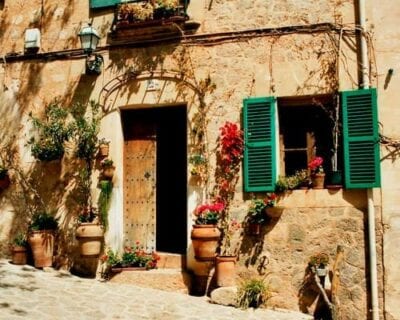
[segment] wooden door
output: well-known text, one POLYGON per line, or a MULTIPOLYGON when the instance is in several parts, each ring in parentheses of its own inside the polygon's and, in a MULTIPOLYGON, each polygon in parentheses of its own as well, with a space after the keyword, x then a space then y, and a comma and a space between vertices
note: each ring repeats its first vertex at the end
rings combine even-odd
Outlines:
POLYGON ((125 125, 124 169, 124 237, 126 246, 132 246, 139 240, 140 246, 147 251, 151 251, 156 249, 156 151, 156 129, 154 121, 148 118, 138 116, 134 119, 130 119, 125 125))

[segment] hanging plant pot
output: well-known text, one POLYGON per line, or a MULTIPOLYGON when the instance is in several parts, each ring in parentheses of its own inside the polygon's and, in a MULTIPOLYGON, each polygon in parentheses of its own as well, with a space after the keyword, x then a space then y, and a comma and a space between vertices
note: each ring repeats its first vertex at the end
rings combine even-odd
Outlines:
POLYGON ((191 238, 193 247, 196 260, 203 261, 210 261, 214 260, 216 255, 216 251, 221 234, 220 230, 218 229, 216 225, 194 225, 191 234, 191 238))
POLYGON ((100 224, 92 222, 88 222, 86 223, 80 223, 76 231, 76 237, 79 241, 80 255, 86 257, 96 257, 100 255, 103 240, 104 236, 104 232, 102 227, 100 224))
POLYGON ((216 267, 215 265, 216 279, 217 285, 221 287, 234 286, 235 284, 235 276, 236 278, 235 267, 237 258, 236 255, 234 256, 217 256, 216 259, 216 267))
POLYGON ((328 270, 328 268, 326 266, 322 265, 318 267, 316 267, 316 273, 319 277, 323 277, 327 276, 328 270))
POLYGON ((55 237, 53 230, 41 230, 39 231, 31 231, 29 235, 28 240, 30 247, 31 247, 34 261, 34 266, 37 268, 47 267, 51 267, 53 262, 54 243, 55 237))
POLYGON ((102 157, 108 157, 109 153, 109 144, 100 144, 99 147, 99 156, 102 157))
POLYGON ((112 180, 114 174, 115 168, 114 166, 110 167, 103 168, 102 175, 105 180, 112 180))

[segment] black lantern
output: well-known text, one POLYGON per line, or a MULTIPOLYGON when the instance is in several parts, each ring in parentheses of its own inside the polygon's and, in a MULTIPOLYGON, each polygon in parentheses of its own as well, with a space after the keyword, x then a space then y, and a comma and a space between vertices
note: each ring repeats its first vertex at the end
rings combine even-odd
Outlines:
POLYGON ((87 54, 86 67, 86 74, 93 74, 100 75, 103 62, 103 57, 98 54, 92 54, 92 52, 96 50, 98 42, 100 37, 97 31, 89 23, 88 26, 82 28, 78 35, 80 38, 81 44, 83 51, 87 54))

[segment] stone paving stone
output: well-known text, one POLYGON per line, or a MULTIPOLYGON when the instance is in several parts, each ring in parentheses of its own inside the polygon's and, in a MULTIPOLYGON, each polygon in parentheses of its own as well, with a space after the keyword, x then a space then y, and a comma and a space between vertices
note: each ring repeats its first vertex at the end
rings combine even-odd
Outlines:
POLYGON ((299 313, 291 313, 277 312, 265 309, 250 310, 242 310, 209 303, 207 297, 196 297, 183 294, 139 287, 124 284, 101 282, 94 279, 84 279, 71 275, 64 271, 60 272, 48 267, 45 272, 29 266, 16 266, 9 263, 5 259, 0 259, 0 319, 8 320, 12 319, 73 320, 125 319, 144 320, 202 320, 206 319, 215 320, 283 320, 312 319, 312 317, 299 313))

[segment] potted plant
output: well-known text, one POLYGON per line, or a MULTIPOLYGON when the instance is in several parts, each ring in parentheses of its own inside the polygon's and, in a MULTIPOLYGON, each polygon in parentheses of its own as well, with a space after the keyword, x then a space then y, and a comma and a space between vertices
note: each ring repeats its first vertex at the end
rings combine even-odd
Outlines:
POLYGON ((41 161, 47 161, 58 160, 62 158, 64 154, 64 144, 72 135, 73 131, 73 127, 67 124, 66 122, 68 115, 68 111, 61 107, 57 101, 54 101, 47 106, 45 110, 45 119, 42 120, 33 116, 31 112, 29 115, 34 128, 38 131, 37 137, 32 137, 28 142, 31 147, 31 152, 33 157, 41 161))
POLYGON ((28 241, 32 251, 34 262, 34 266, 38 268, 43 267, 48 267, 52 266, 53 258, 55 236, 55 232, 58 227, 58 220, 51 214, 45 211, 39 212, 34 215, 30 224, 29 229, 28 241))
POLYGON ((5 166, 1 165, 0 166, 0 190, 4 190, 5 189, 9 186, 10 182, 9 176, 8 174, 8 170, 5 166))
POLYGON ((216 251, 221 233, 218 228, 217 224, 222 212, 225 208, 224 204, 220 202, 209 204, 204 204, 197 207, 194 212, 195 218, 193 228, 191 234, 191 238, 194 250, 195 258, 200 261, 207 261, 215 259, 216 251))
POLYGON ((153 269, 157 267, 157 263, 160 259, 159 255, 155 252, 146 252, 140 248, 140 243, 136 241, 136 245, 129 247, 124 247, 122 254, 120 254, 110 249, 108 250, 106 255, 102 256, 101 260, 107 264, 107 268, 112 272, 120 272, 125 270, 129 271, 134 270, 148 270, 153 269))
POLYGON ((154 19, 166 19, 171 17, 174 16, 176 11, 179 4, 179 0, 157 0, 155 4, 154 13, 154 19))
POLYGON ((13 240, 11 249, 12 255, 12 263, 18 265, 23 265, 27 263, 27 251, 28 243, 26 238, 26 234, 22 233, 18 233, 14 239, 13 240))
POLYGON ((112 180, 114 174, 115 168, 115 167, 113 164, 113 160, 106 158, 108 159, 104 159, 101 163, 102 171, 102 175, 105 180, 112 180))
POLYGON ((326 276, 328 271, 327 267, 329 262, 329 258, 328 254, 321 252, 310 257, 308 265, 311 271, 321 277, 326 276))
POLYGON ((242 309, 246 309, 250 307, 257 308, 261 305, 266 302, 267 299, 271 296, 267 285, 263 277, 256 277, 252 276, 242 280, 238 288, 237 295, 237 302, 238 306, 242 309))
POLYGON ((267 213, 267 209, 275 206, 276 200, 276 193, 268 193, 264 199, 253 199, 250 204, 247 217, 249 233, 253 235, 259 235, 262 223, 263 224, 266 222, 268 217, 267 213))
POLYGON ((103 158, 108 156, 109 154, 109 147, 110 141, 105 139, 106 138, 102 138, 98 140, 99 148, 99 156, 103 158))
POLYGON ((81 213, 78 217, 78 225, 76 231, 76 237, 79 242, 79 249, 81 257, 97 257, 100 255, 104 236, 104 230, 103 226, 99 223, 98 218, 95 208, 91 207, 86 207, 81 213))
POLYGON ((315 158, 311 160, 308 164, 308 168, 310 169, 313 188, 316 189, 322 189, 324 188, 324 184, 325 174, 323 166, 322 167, 323 162, 323 158, 321 157, 315 157, 315 158))

